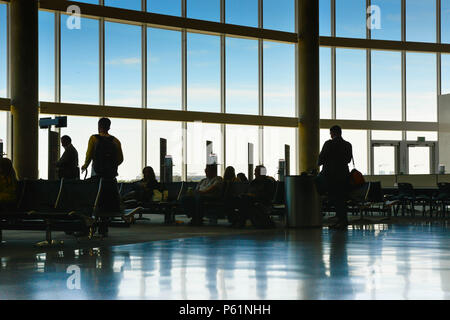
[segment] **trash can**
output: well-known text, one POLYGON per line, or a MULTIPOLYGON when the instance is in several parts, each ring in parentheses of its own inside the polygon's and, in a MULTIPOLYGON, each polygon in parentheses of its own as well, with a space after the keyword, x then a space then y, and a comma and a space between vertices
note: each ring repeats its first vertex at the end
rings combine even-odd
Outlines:
POLYGON ((299 176, 286 176, 285 179, 286 205, 286 211, 287 215, 286 220, 286 226, 294 228, 299 227, 322 227, 322 216, 320 208, 320 199, 315 186, 315 175, 303 174, 299 176))

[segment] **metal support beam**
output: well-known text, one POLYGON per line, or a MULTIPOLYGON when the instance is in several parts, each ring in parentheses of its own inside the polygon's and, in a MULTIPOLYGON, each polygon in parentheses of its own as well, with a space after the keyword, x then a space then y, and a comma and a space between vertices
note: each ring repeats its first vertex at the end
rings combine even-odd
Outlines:
POLYGON ((298 173, 315 171, 318 167, 317 162, 319 152, 320 128, 320 110, 319 105, 320 101, 319 70, 319 6, 317 1, 298 0, 296 16, 299 38, 297 45, 297 71, 298 77, 296 83, 296 96, 298 109, 298 140, 297 151, 299 154, 298 173))

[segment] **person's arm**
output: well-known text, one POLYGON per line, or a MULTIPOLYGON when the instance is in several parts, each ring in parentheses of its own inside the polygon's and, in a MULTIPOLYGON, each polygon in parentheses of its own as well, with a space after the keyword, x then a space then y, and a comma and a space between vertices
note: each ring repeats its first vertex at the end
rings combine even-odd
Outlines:
POLYGON ((85 162, 83 166, 82 167, 82 171, 85 171, 89 165, 92 160, 96 141, 96 139, 94 135, 90 137, 88 144, 88 148, 86 154, 85 162))
POLYGON ((117 162, 118 160, 117 165, 118 165, 122 164, 124 160, 123 154, 120 141, 116 138, 114 138, 116 145, 117 143, 118 149, 118 157, 117 162))
POLYGON ((58 167, 58 168, 63 166, 69 162, 67 151, 65 151, 61 157, 56 163, 56 167, 58 167))
POLYGON ((213 181, 215 182, 208 188, 202 191, 199 190, 198 192, 201 194, 206 194, 210 193, 214 191, 221 185, 222 181, 222 179, 217 178, 213 181))
POLYGON ((348 154, 347 163, 350 163, 353 157, 352 150, 352 146, 349 142, 348 145, 349 145, 348 154))

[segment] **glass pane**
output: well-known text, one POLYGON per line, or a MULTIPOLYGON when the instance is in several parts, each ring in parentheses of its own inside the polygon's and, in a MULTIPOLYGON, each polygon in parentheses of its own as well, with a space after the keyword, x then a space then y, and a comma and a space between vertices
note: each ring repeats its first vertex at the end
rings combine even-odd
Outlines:
POLYGON ((391 175, 395 174, 395 152, 396 148, 393 146, 382 146, 378 147, 374 147, 374 175, 391 175))
POLYGON ((181 181, 182 175, 182 150, 183 146, 182 141, 182 125, 180 122, 162 121, 147 121, 147 165, 150 165, 153 169, 159 181, 160 177, 160 139, 163 138, 167 140, 167 155, 172 155, 173 167, 173 181, 181 181))
POLYGON ((329 48, 321 47, 320 50, 320 119, 331 119, 332 114, 331 95, 331 49, 329 48))
POLYGON ((436 54, 406 53, 406 60, 407 62, 406 69, 407 115, 407 121, 424 121, 433 122, 437 121, 437 99, 436 54))
POLYGON ((429 42, 436 42, 436 1, 432 0, 425 1, 423 0, 406 0, 406 41, 429 42))
POLYGON ((141 10, 141 0, 104 0, 104 5, 106 6, 115 7, 132 10, 141 10))
POLYGON ((152 108, 176 110, 181 110, 182 101, 181 67, 181 33, 177 31, 166 30, 162 29, 148 28, 148 107, 152 108))
POLYGON ((321 36, 331 36, 331 1, 329 0, 319 0, 319 32, 321 36))
MULTIPOLYGON (((121 143, 124 158, 124 162, 119 166, 118 173, 119 173, 118 180, 135 180, 139 177, 142 170, 141 165, 141 120, 117 119, 111 118, 111 129, 109 133, 117 138, 121 143)), ((89 139, 91 135, 98 133, 98 118, 88 117, 77 117, 69 116, 67 128, 61 128, 61 135, 68 135, 72 138, 72 143, 78 152, 80 167, 84 164, 89 139)), ((92 163, 88 169, 88 177, 91 177, 92 163)))
POLYGON ((187 110, 192 111, 220 112, 220 37, 214 36, 188 33, 187 38, 187 110))
POLYGON ((450 54, 442 54, 441 57, 441 65, 442 73, 441 77, 442 81, 442 94, 450 94, 450 54))
MULTIPOLYGON (((72 144, 78 152, 79 164, 80 168, 85 163, 85 159, 88 146, 88 142, 91 135, 98 133, 97 129, 98 125, 98 118, 88 117, 81 117, 67 116, 67 128, 61 128, 61 136, 66 135, 70 136, 72 140, 72 144)), ((88 170, 88 177, 92 176, 91 175, 92 163, 88 170)), ((84 173, 81 177, 81 179, 84 179, 84 173)), ((115 119, 110 120, 114 123, 115 119)), ((122 145, 124 143, 121 141, 122 145)), ((40 130, 43 131, 47 130, 40 130)))
POLYGON ((226 15, 225 19, 226 23, 232 24, 249 26, 254 27, 258 27, 258 0, 248 0, 244 1, 238 0, 226 0, 225 3, 225 15, 226 15))
POLYGON ((336 35, 339 37, 366 38, 366 1, 356 0, 336 0, 336 35))
POLYGON ((444 43, 450 43, 450 0, 441 0, 441 42, 444 43))
POLYGON ((117 119, 111 119, 111 127, 110 134, 116 137, 121 142, 124 158, 124 162, 119 167, 117 180, 124 180, 126 181, 139 179, 141 177, 142 169, 142 139, 141 120, 117 119))
POLYGON ((255 40, 249 40, 233 38, 226 38, 226 112, 240 114, 258 114, 258 42, 255 40))
POLYGON ((55 52, 54 15, 55 14, 43 11, 39 11, 39 101, 46 101, 55 102, 55 52))
POLYGON ((177 16, 181 16, 181 1, 179 0, 147 0, 147 8, 148 12, 156 13, 161 14, 172 15, 177 16))
POLYGON ((7 97, 7 17, 6 19, 7 8, 6 4, 0 4, 0 97, 7 97))
POLYGON ((392 52, 372 51, 372 120, 401 121, 402 117, 402 92, 401 69, 401 53, 397 52, 392 52))
POLYGON ((263 163, 267 170, 267 175, 271 176, 277 180, 279 180, 278 170, 279 166, 279 159, 285 159, 285 145, 290 145, 290 175, 296 175, 296 158, 295 160, 296 148, 295 141, 296 129, 292 128, 272 127, 264 127, 264 161, 263 163))
POLYGON ((258 132, 259 128, 255 126, 226 125, 226 166, 233 166, 237 175, 240 172, 244 173, 248 179, 249 176, 248 169, 249 158, 248 151, 248 144, 253 143, 253 169, 259 164, 259 153, 258 132))
POLYGON ((419 137, 424 137, 425 139, 425 141, 437 141, 438 139, 438 134, 437 132, 419 131, 408 131, 407 134, 407 140, 410 141, 417 141, 419 137))
POLYGON ((320 129, 320 149, 321 151, 324 144, 327 140, 331 139, 329 131, 329 129, 320 129))
POLYGON ((141 28, 137 26, 115 23, 105 22, 105 105, 118 106, 139 107, 142 105, 141 94, 141 32, 141 28))
MULTIPOLYGON (((368 158, 367 153, 367 130, 342 130, 342 135, 343 139, 351 143, 352 145, 353 154, 355 165, 357 170, 364 174, 368 174, 367 161, 368 158)), ((351 170, 353 167, 353 163, 349 163, 349 169, 351 170)))
POLYGON ((187 4, 187 17, 190 18, 220 22, 220 0, 186 0, 187 4))
POLYGON ((409 164, 409 174, 431 174, 430 161, 430 147, 424 147, 414 146, 416 147, 409 146, 408 150, 409 164))
POLYGON ((385 131, 373 130, 371 134, 371 139, 374 140, 402 140, 402 132, 400 131, 385 131))
POLYGON ((99 104, 99 22, 96 20, 81 18, 81 29, 69 29, 67 26, 67 15, 61 15, 61 98, 62 102, 94 104, 99 104))
POLYGON ((290 32, 295 32, 295 4, 294 0, 263 0, 263 28, 283 31, 290 32))
POLYGON ((364 120, 367 118, 366 107, 366 51, 362 50, 344 49, 337 49, 336 52, 336 101, 336 108, 337 118, 340 119, 364 120))
MULTIPOLYGON (((0 139, 3 143, 3 153, 6 154, 7 150, 7 112, 3 111, 0 111, 0 139)), ((6 157, 11 158, 11 156, 10 155, 6 155, 6 157)))
MULTIPOLYGON (((39 143, 38 158, 38 175, 40 179, 48 179, 48 149, 49 151, 48 144, 48 129, 39 129, 39 138, 38 145, 39 143)), ((49 117, 49 115, 45 115, 45 117, 49 117)))
POLYGON ((187 149, 186 153, 187 157, 187 181, 198 181, 205 177, 204 169, 205 169, 207 157, 206 154, 206 141, 211 141, 213 144, 213 153, 216 154, 219 163, 218 168, 218 174, 221 175, 223 163, 221 162, 222 156, 222 142, 221 125, 217 124, 208 124, 200 122, 196 122, 192 123, 187 123, 187 149))
POLYGON ((271 116, 278 116, 295 117, 295 46, 290 44, 284 44, 272 42, 264 42, 264 74, 263 78, 264 94, 264 115, 271 116))
POLYGON ((371 0, 372 6, 378 6, 378 8, 375 7, 374 10, 380 9, 376 12, 372 11, 372 15, 371 34, 372 39, 390 40, 394 40, 401 41, 401 0, 371 0))

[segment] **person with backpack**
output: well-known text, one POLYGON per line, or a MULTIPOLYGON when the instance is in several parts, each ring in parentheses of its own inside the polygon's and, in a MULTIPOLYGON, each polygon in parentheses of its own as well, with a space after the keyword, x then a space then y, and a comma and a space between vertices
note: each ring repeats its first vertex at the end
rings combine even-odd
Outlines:
POLYGON ((115 179, 118 174, 118 167, 124 160, 120 141, 109 133, 111 122, 109 118, 101 118, 98 123, 98 134, 91 136, 88 143, 88 148, 86 155, 85 162, 81 169, 84 174, 91 162, 93 162, 92 169, 92 177, 98 177, 110 179, 115 179))
MULTIPOLYGON (((94 135, 90 137, 86 154, 85 162, 81 169, 84 174, 91 162, 93 162, 91 174, 92 178, 103 178, 113 181, 104 185, 98 204, 100 211, 105 212, 113 211, 115 208, 120 207, 120 196, 118 192, 116 178, 118 175, 118 166, 122 163, 124 159, 120 141, 109 133, 111 122, 109 118, 101 118, 98 122, 98 134, 94 135)), ((109 218, 102 216, 99 226, 98 232, 104 237, 108 237, 108 232, 109 218)))

